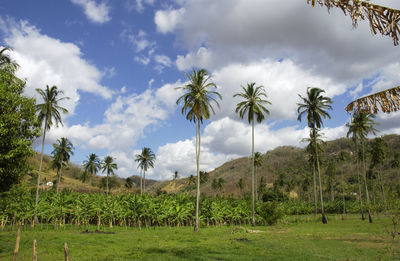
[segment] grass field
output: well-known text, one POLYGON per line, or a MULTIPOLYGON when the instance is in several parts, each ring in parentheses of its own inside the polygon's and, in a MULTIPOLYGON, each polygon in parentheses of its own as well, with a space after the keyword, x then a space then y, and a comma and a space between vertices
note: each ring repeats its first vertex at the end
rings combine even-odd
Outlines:
MULTIPOLYGON (((324 225, 312 217, 296 217, 292 216, 275 226, 263 227, 243 227, 239 229, 233 226, 205 227, 195 234, 191 227, 171 228, 166 227, 144 228, 103 228, 108 232, 115 232, 115 234, 86 234, 82 233, 86 228, 67 227, 63 229, 56 230, 52 227, 38 226, 33 229, 26 227, 21 234, 20 251, 17 260, 32 260, 33 239, 38 241, 38 260, 63 260, 63 246, 64 242, 68 243, 71 260, 81 261, 86 260, 400 260, 400 238, 393 240, 384 227, 389 227, 390 219, 378 218, 372 225, 365 221, 358 220, 358 216, 348 216, 346 220, 341 220, 340 216, 329 216, 329 225, 324 225), (245 230, 258 230, 258 233, 250 233, 245 230)), ((0 235, 0 260, 12 260, 16 236, 16 229, 12 230, 8 226, 0 235)), ((94 231, 97 227, 90 227, 89 231, 94 231)))

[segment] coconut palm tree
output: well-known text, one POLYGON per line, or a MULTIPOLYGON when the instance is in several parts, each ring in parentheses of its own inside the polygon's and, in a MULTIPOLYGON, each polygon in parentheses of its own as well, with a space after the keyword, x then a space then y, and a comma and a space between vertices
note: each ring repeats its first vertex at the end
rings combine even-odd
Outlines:
POLYGON ((252 179, 252 226, 255 226, 255 166, 254 143, 254 118, 256 118, 257 122, 260 123, 265 119, 264 113, 269 115, 269 110, 263 105, 271 104, 269 101, 265 100, 267 97, 263 86, 254 86, 257 84, 254 82, 252 83, 248 83, 246 88, 242 86, 243 92, 235 94, 233 97, 240 97, 244 100, 237 104, 236 111, 242 119, 247 115, 247 117, 249 124, 252 124, 252 151, 251 155, 252 161, 251 167, 252 179))
POLYGON ((102 162, 101 171, 104 172, 106 171, 107 174, 106 181, 107 194, 109 194, 109 177, 110 175, 114 175, 114 170, 117 170, 118 168, 116 163, 114 161, 113 163, 113 158, 110 156, 106 156, 102 162))
POLYGON ((222 96, 216 91, 210 90, 218 87, 211 81, 211 77, 205 69, 201 69, 197 71, 194 68, 190 74, 185 73, 185 77, 188 79, 188 83, 184 86, 176 88, 177 90, 181 90, 185 93, 176 100, 177 106, 182 102, 183 104, 181 112, 185 115, 187 120, 196 124, 196 142, 195 146, 196 152, 197 185, 196 204, 195 225, 194 230, 198 232, 199 226, 200 191, 200 157, 201 137, 200 126, 203 122, 204 119, 210 119, 211 113, 216 114, 212 105, 213 101, 219 108, 218 98, 222 100, 222 96))
POLYGON ((69 161, 72 154, 73 156, 73 149, 74 149, 73 145, 68 139, 64 137, 58 140, 57 139, 57 144, 53 144, 54 151, 53 149, 52 154, 54 158, 54 162, 57 168, 57 195, 59 191, 59 185, 61 181, 62 170, 62 166, 67 164, 69 161))
MULTIPOLYGON (((307 90, 307 97, 303 97, 299 95, 303 103, 297 103, 298 107, 298 118, 299 122, 305 114, 307 118, 308 127, 311 129, 312 135, 315 141, 317 138, 317 129, 320 129, 323 125, 323 118, 325 119, 326 117, 330 119, 330 116, 327 112, 328 109, 332 109, 331 105, 333 101, 328 97, 323 96, 324 90, 317 88, 310 88, 310 86, 307 90)), ((324 211, 323 203, 321 179, 320 170, 320 165, 318 157, 318 153, 317 142, 314 142, 315 160, 319 179, 320 197, 321 202, 322 222, 327 225, 327 222, 324 211)))
POLYGON ((145 146, 142 150, 141 154, 137 154, 136 157, 135 161, 138 162, 138 168, 140 168, 141 172, 141 195, 145 190, 145 174, 149 167, 154 168, 154 162, 156 158, 154 153, 152 152, 150 148, 146 147, 145 146), (143 174, 143 179, 142 176, 142 172, 143 174))
POLYGON ((39 189, 41 173, 44 152, 44 148, 46 132, 50 129, 54 123, 58 128, 59 124, 63 125, 61 116, 60 111, 64 114, 68 113, 68 110, 60 106, 59 107, 59 102, 66 99, 69 99, 69 97, 64 97, 60 98, 59 96, 63 94, 63 91, 59 90, 56 86, 52 86, 51 88, 47 85, 45 90, 39 89, 35 89, 41 96, 44 102, 36 105, 36 109, 38 113, 38 119, 43 125, 43 130, 42 145, 40 161, 38 176, 37 180, 36 193, 35 206, 37 206, 39 197, 39 189))
POLYGON ((86 159, 83 163, 84 172, 88 174, 89 176, 89 182, 91 186, 92 184, 92 176, 96 175, 99 170, 101 166, 101 164, 100 160, 96 154, 93 153, 89 155, 87 161, 86 159))
POLYGON ((375 116, 371 114, 358 113, 358 114, 353 115, 352 121, 345 125, 349 128, 347 136, 353 135, 354 139, 359 139, 361 142, 362 151, 363 173, 365 190, 367 202, 367 207, 369 219, 369 222, 372 223, 371 211, 370 206, 370 201, 366 174, 365 151, 365 140, 367 139, 367 135, 371 133, 375 135, 378 130, 373 127, 377 124, 373 119, 375 116))
POLYGON ((5 47, 0 50, 0 69, 8 71, 6 67, 11 68, 12 71, 15 71, 19 66, 16 62, 12 60, 8 54, 5 53, 8 51, 12 51, 12 48, 8 47, 5 47))
MULTIPOLYGON (((260 152, 255 152, 254 157, 254 161, 255 167, 254 165, 255 179, 255 188, 257 188, 257 167, 261 167, 262 165, 263 160, 262 155, 260 152)), ((257 189, 255 191, 255 197, 256 201, 258 200, 257 189)))

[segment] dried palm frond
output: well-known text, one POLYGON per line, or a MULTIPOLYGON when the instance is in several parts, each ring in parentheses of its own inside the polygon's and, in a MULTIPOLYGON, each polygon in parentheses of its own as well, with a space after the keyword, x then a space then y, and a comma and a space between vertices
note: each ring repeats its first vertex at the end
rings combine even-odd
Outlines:
POLYGON ((386 113, 395 112, 400 110, 400 86, 398 86, 393 88, 389 89, 376 93, 360 98, 348 104, 345 108, 347 112, 357 114, 357 113, 376 114, 379 110, 379 106, 382 112, 386 113))
POLYGON ((316 3, 322 6, 326 5, 328 11, 334 7, 341 9, 345 15, 349 15, 352 20, 354 27, 357 27, 358 21, 360 19, 369 21, 371 31, 374 35, 378 33, 392 38, 395 46, 399 44, 400 27, 399 23, 400 19, 400 10, 394 9, 387 7, 382 6, 359 0, 306 0, 309 5, 310 1, 313 8, 316 3))

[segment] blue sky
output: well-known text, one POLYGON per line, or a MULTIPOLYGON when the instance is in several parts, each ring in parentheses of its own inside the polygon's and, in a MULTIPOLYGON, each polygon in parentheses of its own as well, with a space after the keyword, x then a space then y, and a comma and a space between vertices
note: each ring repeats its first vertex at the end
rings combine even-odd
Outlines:
MULTIPOLYGON (((79 164, 92 152, 102 157, 109 155, 114 157, 119 166, 118 175, 124 177, 137 173, 134 157, 144 146, 150 147, 157 155, 156 167, 148 173, 149 178, 168 179, 176 169, 182 177, 195 173, 194 124, 186 121, 175 101, 182 94, 174 89, 185 84, 184 73, 194 67, 208 69, 223 96, 221 107, 213 117, 202 126, 202 145, 201 169, 211 170, 228 160, 250 154, 250 126, 235 115, 234 111, 237 101, 231 97, 240 90, 241 86, 253 81, 264 86, 272 104, 269 108, 271 112, 266 121, 256 126, 256 150, 263 152, 284 145, 304 146, 299 141, 309 133, 305 124, 297 122, 296 104, 299 100, 297 94, 304 94, 308 85, 323 88, 333 100, 332 120, 326 120, 324 132, 327 139, 334 139, 346 135, 345 124, 350 117, 343 109, 352 99, 369 93, 399 85, 399 47, 394 47, 390 38, 371 34, 367 23, 361 21, 357 29, 353 28, 350 19, 337 10, 331 10, 331 15, 322 7, 311 8, 305 1, 255 0, 173 0, 169 1, 149 0, 66 0, 62 1, 44 0, 9 0, 0 2, 0 45, 14 47, 11 56, 21 65, 17 75, 27 80, 26 95, 38 97, 34 89, 56 84, 71 99, 62 104, 71 112, 63 118, 65 126, 52 129, 47 138, 46 153, 51 152, 51 144, 61 137, 68 137, 76 147, 72 161, 79 164)), ((400 133, 399 114, 377 116, 382 133, 400 133)), ((392 0, 377 0, 373 2, 400 9, 400 2, 392 0)))

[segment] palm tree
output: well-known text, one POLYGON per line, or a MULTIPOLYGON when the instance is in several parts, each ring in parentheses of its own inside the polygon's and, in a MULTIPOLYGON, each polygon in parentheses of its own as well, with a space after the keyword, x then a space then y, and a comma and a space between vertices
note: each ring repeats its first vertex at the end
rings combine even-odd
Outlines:
POLYGON ((5 47, 0 50, 0 69, 2 70, 6 70, 7 72, 7 68, 10 68, 10 66, 12 71, 16 70, 19 66, 16 62, 11 59, 5 52, 7 51, 11 51, 12 49, 9 47, 5 47))
POLYGON ((362 150, 363 172, 365 190, 367 202, 368 214, 369 218, 369 222, 372 223, 372 220, 370 206, 370 201, 366 174, 365 151, 365 141, 369 132, 375 135, 378 130, 373 127, 377 124, 373 119, 375 116, 371 114, 358 113, 358 114, 353 115, 352 122, 345 125, 349 128, 347 135, 348 137, 351 133, 355 139, 359 139, 361 142, 362 150))
POLYGON ((209 119, 212 111, 213 115, 215 112, 211 103, 214 102, 219 108, 219 104, 216 98, 222 99, 222 96, 217 92, 209 89, 218 87, 211 81, 211 77, 205 69, 201 69, 197 71, 194 68, 191 73, 185 75, 189 82, 185 86, 176 88, 179 90, 183 90, 184 93, 176 102, 178 106, 182 101, 183 104, 181 112, 185 115, 186 113, 186 119, 196 124, 196 142, 195 146, 196 150, 197 185, 195 224, 194 230, 198 231, 199 227, 200 193, 200 155, 201 139, 200 124, 202 124, 204 119, 209 119))
POLYGON ((83 162, 83 166, 84 170, 85 173, 89 174, 89 182, 91 186, 92 184, 92 176, 96 175, 99 170, 101 166, 101 164, 100 160, 96 154, 93 153, 88 156, 88 159, 83 162))
POLYGON ((57 128, 59 124, 63 125, 61 116, 60 111, 65 115, 68 111, 68 110, 58 105, 59 102, 65 99, 70 99, 67 97, 57 98, 64 92, 60 90, 55 86, 50 87, 47 85, 45 90, 39 89, 35 89, 41 96, 43 100, 43 104, 37 104, 36 109, 38 113, 38 118, 39 122, 43 123, 43 133, 41 155, 38 176, 37 181, 36 192, 35 207, 37 206, 39 197, 39 189, 41 173, 44 152, 44 148, 46 132, 50 129, 54 122, 57 128))
POLYGON ((269 114, 268 109, 263 104, 271 104, 269 101, 262 99, 267 97, 263 86, 254 86, 257 84, 253 82, 254 83, 247 84, 247 88, 242 86, 243 92, 235 94, 233 98, 238 96, 244 99, 237 104, 236 111, 239 115, 239 117, 243 119, 247 113, 248 122, 252 124, 252 155, 251 153, 252 161, 251 167, 252 179, 252 226, 255 226, 255 166, 254 143, 254 117, 256 117, 257 122, 260 123, 265 119, 264 113, 269 114))
MULTIPOLYGON (((263 160, 262 155, 260 152, 255 152, 254 157, 254 164, 255 180, 255 188, 257 188, 257 167, 261 167, 262 165, 263 160)), ((255 199, 258 200, 257 189, 255 191, 255 199)))
POLYGON ((140 179, 141 187, 140 185, 141 191, 141 195, 145 189, 145 173, 148 169, 149 167, 154 168, 154 160, 156 159, 155 155, 151 150, 150 148, 146 147, 145 146, 142 150, 141 154, 137 154, 136 157, 135 161, 138 162, 138 168, 140 168, 141 172, 141 181, 140 179), (142 172, 143 174, 143 179, 142 176, 142 172))
POLYGON ((107 174, 106 181, 107 194, 109 194, 109 177, 110 175, 114 175, 114 170, 117 170, 118 168, 116 163, 114 161, 113 163, 113 158, 110 156, 106 156, 103 161, 102 163, 101 170, 102 172, 106 171, 107 174))
POLYGON ((323 203, 322 190, 320 170, 318 155, 318 151, 316 139, 317 139, 317 129, 319 129, 323 126, 323 122, 322 118, 326 119, 326 117, 330 119, 330 115, 328 114, 326 110, 331 109, 332 100, 328 97, 322 95, 325 91, 321 89, 317 88, 310 88, 310 86, 307 90, 307 97, 303 97, 299 95, 303 103, 297 103, 298 107, 298 120, 301 121, 303 115, 307 115, 307 119, 308 125, 312 132, 312 137, 315 141, 314 142, 315 160, 319 179, 320 197, 321 202, 322 222, 327 225, 327 222, 324 211, 323 203))
POLYGON ((62 138, 58 140, 57 139, 58 144, 53 144, 53 146, 54 150, 53 150, 52 154, 54 158, 54 164, 56 165, 57 169, 57 195, 59 191, 59 185, 61 181, 62 170, 62 166, 67 164, 69 162, 70 156, 74 154, 73 151, 74 148, 72 143, 66 138, 62 138))

